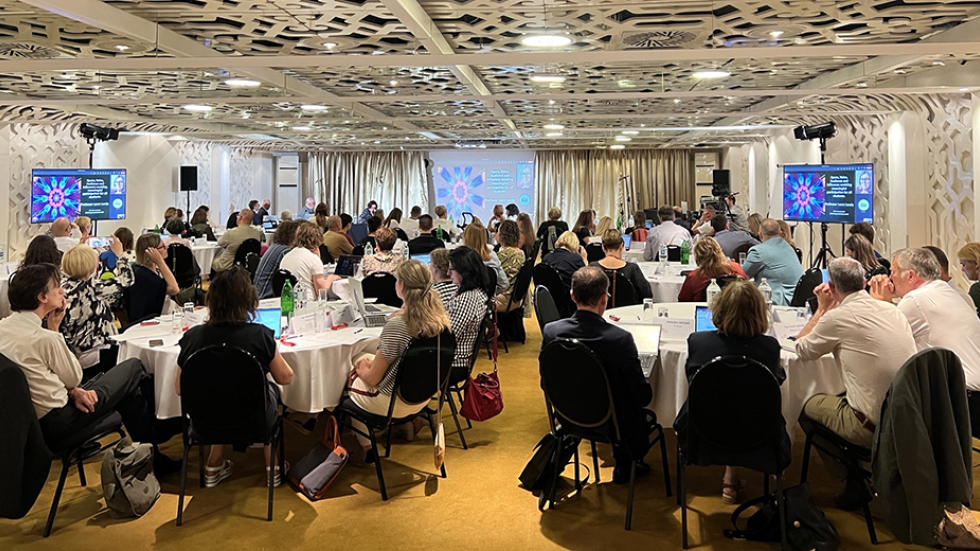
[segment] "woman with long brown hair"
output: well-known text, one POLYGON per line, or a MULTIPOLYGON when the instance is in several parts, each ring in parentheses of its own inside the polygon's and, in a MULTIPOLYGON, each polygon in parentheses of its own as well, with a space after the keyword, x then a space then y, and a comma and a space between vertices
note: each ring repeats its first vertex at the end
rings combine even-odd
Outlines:
POLYGON ((695 258, 698 268, 688 273, 680 291, 678 299, 679 302, 702 302, 706 300, 706 290, 713 279, 723 276, 738 276, 744 279, 749 279, 737 262, 728 259, 721 247, 715 239, 710 237, 703 237, 695 244, 694 251, 695 258))
POLYGON ((594 211, 590 210, 583 210, 579 215, 571 231, 573 231, 579 239, 580 244, 583 246, 587 245, 595 229, 594 211))
POLYGON ((869 280, 872 273, 876 271, 880 272, 880 264, 874 254, 874 250, 872 244, 863 236, 859 234, 852 234, 845 242, 844 247, 846 256, 857 260, 865 270, 869 280))
POLYGON ((524 252, 526 257, 529 257, 533 251, 534 244, 536 239, 533 224, 530 217, 527 213, 519 213, 516 220, 520 230, 521 248, 524 252))

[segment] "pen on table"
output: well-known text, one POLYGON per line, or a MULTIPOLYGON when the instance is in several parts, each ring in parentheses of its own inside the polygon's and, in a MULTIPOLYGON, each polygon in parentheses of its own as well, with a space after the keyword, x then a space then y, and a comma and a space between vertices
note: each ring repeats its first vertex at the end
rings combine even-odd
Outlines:
POLYGON ((357 334, 363 331, 363 328, 359 328, 361 329, 357 329, 354 333, 355 334, 357 334))

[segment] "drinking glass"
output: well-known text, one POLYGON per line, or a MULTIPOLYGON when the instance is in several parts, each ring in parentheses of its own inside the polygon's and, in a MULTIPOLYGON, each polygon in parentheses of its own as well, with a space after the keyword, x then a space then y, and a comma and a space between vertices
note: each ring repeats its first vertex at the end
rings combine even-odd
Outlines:
POLYGON ((322 302, 326 302, 328 299, 328 290, 326 289, 319 289, 318 292, 318 301, 322 302))
POLYGON ((181 310, 176 310, 172 312, 171 323, 172 334, 178 335, 182 333, 183 327, 183 316, 181 310))
POLYGON ((642 320, 648 322, 653 321, 654 317, 654 302, 652 298, 647 298, 643 300, 642 320))

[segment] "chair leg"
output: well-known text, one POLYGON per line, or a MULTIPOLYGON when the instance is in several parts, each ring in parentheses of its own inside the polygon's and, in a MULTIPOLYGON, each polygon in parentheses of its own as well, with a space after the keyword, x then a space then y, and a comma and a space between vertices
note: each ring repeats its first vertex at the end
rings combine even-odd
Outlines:
POLYGON ((468 449, 468 447, 463 434, 463 430, 459 421, 458 413, 456 405, 451 393, 447 393, 448 402, 458 434, 461 440, 462 444, 464 450, 468 449))
MULTIPOLYGON (((268 476, 268 505, 267 520, 272 522, 273 516, 274 483, 276 467, 277 463, 278 447, 280 445, 281 433, 273 438, 271 443, 272 447, 270 451, 270 462, 268 476)), ((281 480, 285 473, 281 473, 281 480)))
POLYGON ((666 450, 665 437, 662 427, 659 429, 660 434, 659 438, 661 451, 662 466, 664 475, 665 490, 667 498, 672 496, 671 488, 671 484, 669 467, 669 463, 666 450))
POLYGON ((681 448, 678 442, 676 457, 676 462, 678 470, 678 478, 676 484, 677 485, 676 490, 676 504, 681 507, 682 504, 682 493, 680 473, 683 464, 682 461, 682 455, 681 448))
POLYGON ((764 484, 763 485, 764 491, 763 495, 770 495, 770 479, 768 474, 767 473, 763 473, 764 480, 764 484))
POLYGON ((635 479, 637 461, 633 460, 631 463, 631 471, 626 513, 625 528, 627 531, 631 530, 631 525, 633 506, 635 479))
POLYGON ((804 449, 802 461, 801 473, 800 482, 801 484, 806 482, 808 473, 808 469, 812 444, 812 440, 809 434, 805 439, 804 449))
POLYGON ((59 479, 59 480, 49 513, 46 525, 43 533, 43 537, 48 537, 52 530, 54 520, 66 480, 70 466, 66 459, 62 458, 63 466, 59 479))
MULTIPOLYGON (((459 402, 460 406, 460 408, 463 403, 464 399, 463 394, 461 389, 457 389, 456 392, 459 402)), ((467 418, 464 418, 467 426, 467 429, 471 429, 473 427, 472 424, 471 420, 467 418)))
MULTIPOLYGON (((285 446, 284 435, 285 437, 284 424, 281 416, 279 422, 280 445, 279 446, 279 464, 281 469, 284 469, 285 463, 285 446)), ((285 472, 281 473, 284 478, 285 472)))
POLYGON ((390 458, 391 441, 394 425, 390 424, 387 431, 386 440, 385 451, 384 458, 390 458))
POLYGON ((204 454, 204 448, 203 444, 198 446, 199 466, 199 485, 200 489, 205 487, 205 470, 206 464, 204 454))
POLYGON ((86 477, 84 467, 83 461, 80 452, 77 457, 77 464, 81 486, 84 487, 87 485, 86 477))
POLYGON ((376 473, 378 478, 380 491, 383 501, 387 501, 388 499, 381 462, 381 457, 377 452, 377 440, 374 433, 374 430, 368 427, 367 431, 369 435, 372 447, 375 451, 375 463, 376 473))
POLYGON ((786 523, 785 495, 784 492, 783 477, 782 473, 776 473, 776 484, 777 488, 776 493, 777 505, 780 521, 780 526, 781 548, 784 550, 788 550, 787 542, 786 523))
MULTIPOLYGON (((869 503, 870 499, 867 500, 869 501, 865 501, 863 505, 863 511, 869 535, 870 540, 873 545, 877 545, 878 541, 877 540, 876 531, 870 509, 869 503)), ((865 496, 867 498, 871 496, 865 496)))
POLYGON ((599 460, 595 441, 590 441, 595 475, 595 479, 596 483, 600 483, 599 460))
POLYGON ((574 451, 574 458, 575 466, 574 464, 575 487, 577 491, 581 492, 582 486, 580 479, 580 470, 579 451, 579 447, 577 444, 574 451))
POLYGON ((551 507, 553 510, 556 506, 556 495, 558 482, 565 466, 560 464, 561 448, 563 444, 563 438, 559 436, 554 455, 554 463, 552 483, 550 489, 550 495, 551 507))
MULTIPOLYGON (((179 497, 177 514, 176 525, 181 527, 182 523, 182 518, 183 508, 186 486, 187 475, 188 459, 190 448, 185 445, 183 448, 180 485, 179 490, 179 497)), ((201 480, 203 485, 203 477, 202 475, 201 480)))
POLYGON ((683 456, 679 449, 678 454, 678 479, 679 489, 678 496, 680 501, 681 511, 682 549, 688 549, 687 501, 686 489, 686 469, 683 456))

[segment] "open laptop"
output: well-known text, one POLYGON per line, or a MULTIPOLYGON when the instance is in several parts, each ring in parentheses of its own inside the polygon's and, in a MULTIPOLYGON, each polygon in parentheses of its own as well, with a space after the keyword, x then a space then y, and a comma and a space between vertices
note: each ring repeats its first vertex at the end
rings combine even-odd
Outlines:
POLYGON ((349 278, 349 288, 352 300, 358 316, 363 320, 366 327, 381 327, 385 325, 387 321, 387 315, 380 309, 372 305, 365 304, 363 288, 361 280, 356 278, 349 278))
POLYGON ((256 313, 256 317, 254 321, 272 330, 276 339, 280 338, 281 332, 282 319, 281 308, 259 308, 256 313))
POLYGON ((417 260, 421 262, 426 265, 429 265, 430 261, 430 254, 416 254, 411 256, 411 260, 417 260))
POLYGON ((645 378, 649 379, 656 364, 657 359, 659 355, 659 350, 662 333, 662 325, 644 324, 642 325, 634 325, 630 328, 630 332, 633 336, 639 357, 641 366, 641 370, 645 378))
POLYGON ((624 234, 621 236, 624 242, 624 248, 627 250, 631 249, 630 248, 631 242, 631 234, 624 234))
POLYGON ((360 261, 364 257, 352 255, 341 255, 337 260, 334 275, 345 277, 353 277, 357 272, 360 261))
POLYGON ((717 329, 713 322, 712 315, 712 311, 707 306, 697 306, 695 314, 695 332, 708 331, 712 331, 717 329))

